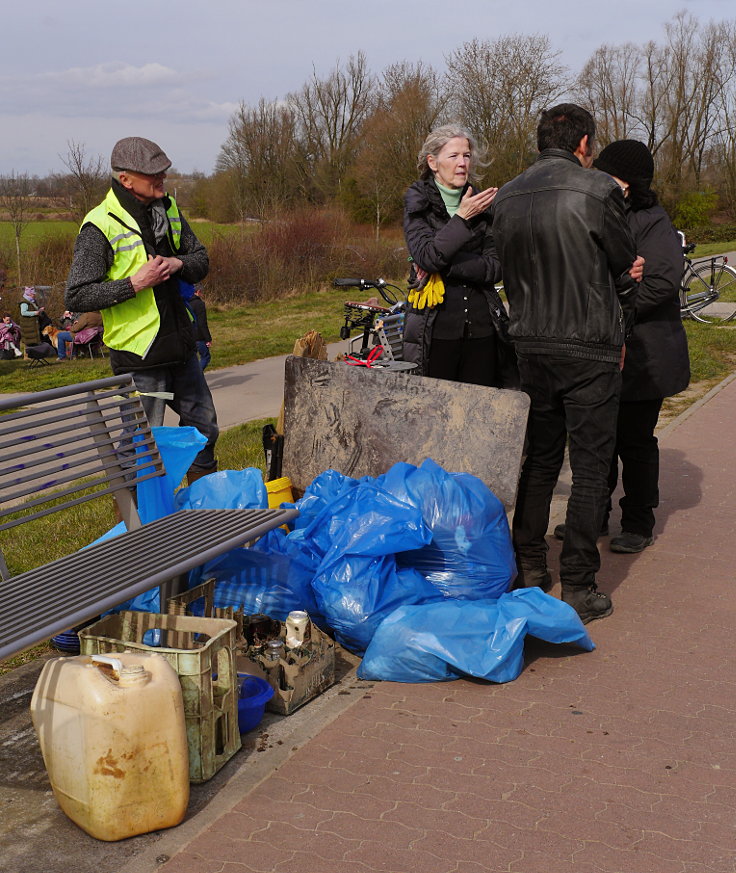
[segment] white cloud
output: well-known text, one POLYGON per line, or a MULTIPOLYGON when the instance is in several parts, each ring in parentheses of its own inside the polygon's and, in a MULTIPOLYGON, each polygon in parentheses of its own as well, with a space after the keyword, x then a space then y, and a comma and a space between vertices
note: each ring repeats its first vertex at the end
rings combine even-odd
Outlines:
POLYGON ((89 67, 75 67, 63 71, 38 74, 37 78, 42 81, 50 81, 57 85, 107 89, 122 88, 136 88, 178 83, 182 81, 181 75, 178 71, 158 63, 148 63, 141 66, 135 66, 121 62, 112 62, 89 67))

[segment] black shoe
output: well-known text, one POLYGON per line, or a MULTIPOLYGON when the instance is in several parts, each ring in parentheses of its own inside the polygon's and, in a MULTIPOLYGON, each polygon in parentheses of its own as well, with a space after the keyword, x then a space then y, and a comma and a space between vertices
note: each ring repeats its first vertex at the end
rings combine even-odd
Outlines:
MULTIPOLYGON (((565 535, 566 525, 563 523, 557 525, 554 529, 553 533, 555 537, 560 540, 564 540, 565 535)), ((609 529, 607 521, 603 523, 600 531, 599 536, 603 537, 609 535, 609 529)))
POLYGON ((539 587, 543 592, 548 593, 551 589, 553 585, 553 581, 548 569, 544 566, 524 566, 517 563, 517 576, 513 584, 513 590, 524 588, 539 587))
POLYGON ((562 589, 562 601, 573 607, 584 625, 594 620, 606 617, 613 612, 613 605, 611 600, 608 596, 597 590, 594 585, 587 588, 562 589))
POLYGON ((610 550, 617 553, 637 553, 653 543, 654 539, 650 536, 646 536, 629 532, 623 531, 620 535, 611 538, 610 543, 610 550))

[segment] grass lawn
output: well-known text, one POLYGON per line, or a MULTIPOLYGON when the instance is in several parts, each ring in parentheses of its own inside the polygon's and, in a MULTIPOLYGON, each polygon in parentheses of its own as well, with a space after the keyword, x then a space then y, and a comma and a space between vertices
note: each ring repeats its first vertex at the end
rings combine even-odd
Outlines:
MULTIPOLYGON (((208 307, 208 321, 213 338, 211 369, 246 363, 266 357, 291 353, 296 339, 313 329, 319 332, 327 342, 337 341, 343 320, 343 303, 350 295, 344 291, 330 290, 312 293, 284 300, 255 304, 242 308, 224 310, 208 307)), ((104 377, 111 375, 108 359, 76 359, 66 364, 30 369, 27 361, 21 359, 6 361, 0 359, 0 393, 21 393, 46 389, 104 377)))

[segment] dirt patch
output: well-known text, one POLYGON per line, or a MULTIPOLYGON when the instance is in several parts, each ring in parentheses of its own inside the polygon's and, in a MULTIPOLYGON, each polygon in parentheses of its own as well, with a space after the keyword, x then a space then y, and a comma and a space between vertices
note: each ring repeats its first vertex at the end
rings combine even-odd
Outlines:
POLYGON ((660 414, 656 430, 660 430, 670 423, 679 415, 708 393, 712 388, 721 382, 723 378, 719 377, 692 383, 683 391, 673 397, 665 398, 660 414))

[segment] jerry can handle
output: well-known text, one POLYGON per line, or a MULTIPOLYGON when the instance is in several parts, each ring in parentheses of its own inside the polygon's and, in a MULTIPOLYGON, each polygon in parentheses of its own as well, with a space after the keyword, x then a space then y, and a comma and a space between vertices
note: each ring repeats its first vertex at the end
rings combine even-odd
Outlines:
POLYGON ((113 670, 119 674, 122 669, 122 662, 118 659, 110 656, 99 654, 95 654, 91 656, 92 663, 109 665, 113 670))

